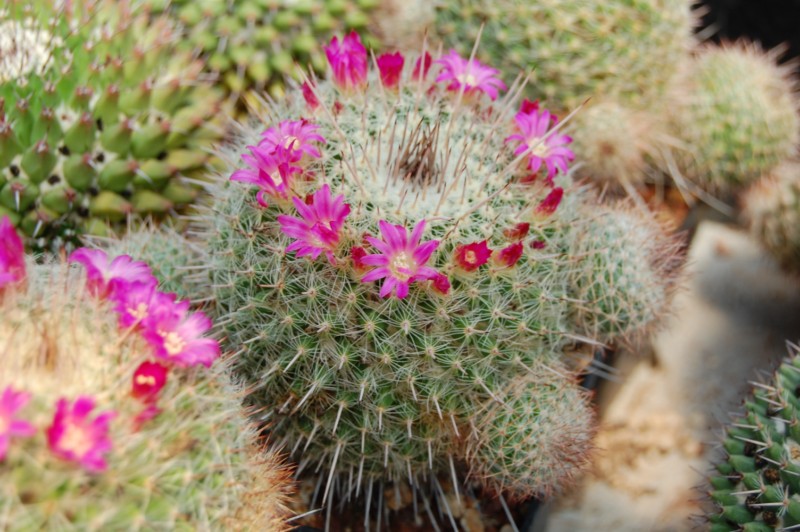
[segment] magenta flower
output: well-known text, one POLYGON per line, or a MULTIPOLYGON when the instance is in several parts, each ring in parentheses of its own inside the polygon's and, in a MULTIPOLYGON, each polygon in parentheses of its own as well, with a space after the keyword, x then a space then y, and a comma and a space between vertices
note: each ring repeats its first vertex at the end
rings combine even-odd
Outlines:
POLYGON ((534 210, 534 215, 539 219, 545 219, 551 216, 556 210, 560 204, 563 197, 563 189, 560 187, 555 187, 537 206, 534 210))
POLYGON ((311 86, 306 80, 301 87, 302 94, 310 111, 314 111, 319 107, 320 103, 311 86))
POLYGON ((153 401, 166 384, 168 375, 168 368, 156 362, 145 361, 141 363, 134 373, 132 385, 132 395, 136 398, 148 402, 153 401))
POLYGON ((381 82, 387 88, 396 88, 399 84, 400 77, 404 66, 404 58, 400 51, 392 54, 385 53, 377 57, 376 61, 379 71, 381 82))
POLYGON ((148 317, 145 321, 142 336, 151 346, 156 357, 182 367, 200 364, 209 367, 220 355, 219 343, 215 340, 202 336, 212 328, 212 321, 202 312, 188 313, 189 303, 163 300, 151 305, 148 317))
POLYGON ((79 248, 70 255, 69 261, 83 264, 86 269, 87 277, 87 290, 95 297, 104 298, 115 295, 118 291, 123 289, 129 284, 138 282, 158 284, 147 263, 140 261, 135 261, 128 255, 121 255, 115 258, 109 263, 107 253, 101 250, 85 248, 79 248))
POLYGON ((252 155, 243 154, 242 159, 251 167, 247 169, 242 169, 234 171, 229 180, 249 183, 255 185, 260 189, 257 195, 257 202, 264 207, 269 206, 264 196, 287 198, 294 176, 302 172, 300 168, 289 164, 291 156, 288 150, 280 146, 271 150, 266 148, 247 146, 252 155))
POLYGON ((576 155, 566 146, 573 141, 570 136, 556 132, 548 135, 547 133, 551 126, 557 124, 557 118, 545 109, 539 110, 535 104, 531 104, 529 112, 520 111, 515 117, 516 124, 520 133, 514 134, 506 138, 504 142, 518 141, 520 144, 513 153, 518 156, 529 150, 529 168, 533 173, 538 173, 544 163, 547 169, 547 180, 551 181, 558 171, 566 174, 569 161, 573 161, 576 155))
POLYGON ((421 77, 423 80, 427 75, 433 62, 431 55, 426 51, 423 56, 420 56, 415 63, 415 65, 412 74, 412 79, 417 80, 421 77))
POLYGON ((281 226, 282 233, 296 240, 286 247, 286 252, 297 251, 298 258, 309 254, 314 259, 324 252, 330 263, 335 264, 334 252, 339 243, 344 220, 350 212, 350 206, 344 203, 344 196, 340 195, 331 200, 330 186, 326 184, 309 198, 310 202, 306 203, 295 197, 291 199, 302 219, 286 215, 276 217, 281 226))
POLYGON ((4 460, 7 454, 11 438, 14 437, 29 437, 34 435, 36 431, 35 427, 30 423, 21 419, 16 416, 17 412, 26 406, 31 397, 29 393, 16 391, 11 386, 7 386, 0 397, 0 461, 4 460))
POLYGON ((14 284, 23 281, 26 275, 24 257, 24 248, 23 243, 11 222, 9 216, 3 216, 0 220, 0 291, 7 285, 14 284))
POLYGON ((267 151, 275 151, 279 146, 286 150, 290 162, 296 162, 301 160, 304 154, 314 158, 320 158, 321 154, 313 142, 325 143, 326 139, 317 132, 319 126, 304 119, 297 121, 287 120, 280 122, 277 127, 273 126, 262 133, 262 140, 259 144, 258 149, 266 148, 267 151))
POLYGON ((506 267, 513 267, 519 260, 523 253, 523 246, 522 242, 516 242, 499 251, 496 257, 497 262, 506 267))
POLYGON ((498 97, 498 90, 505 90, 506 86, 501 79, 497 77, 499 70, 484 65, 475 59, 470 61, 461 57, 452 49, 450 53, 435 62, 443 65, 442 70, 434 82, 449 82, 446 90, 459 91, 463 89, 465 94, 470 94, 476 92, 482 92, 488 95, 492 101, 498 97))
POLYGON ((444 295, 447 295, 451 287, 451 283, 445 274, 437 273, 432 280, 433 286, 435 290, 444 295))
POLYGON ((176 294, 165 294, 156 289, 157 285, 154 279, 153 282, 138 282, 130 283, 123 287, 117 289, 110 299, 116 303, 115 309, 118 313, 119 328, 124 329, 136 326, 140 327, 149 315, 151 306, 175 302, 176 294))
POLYGON ((508 239, 512 241, 518 241, 526 237, 529 232, 530 228, 530 223, 524 222, 516 224, 513 228, 510 228, 503 230, 503 235, 508 239))
POLYGON ((329 63, 333 72, 333 79, 337 86, 346 91, 361 88, 366 84, 367 72, 367 51, 356 32, 352 32, 341 40, 334 36, 329 45, 324 48, 329 63))
POLYGON ((476 242, 469 244, 457 246, 455 252, 455 259, 458 266, 468 272, 474 271, 487 262, 492 252, 489 248, 486 240, 480 242, 476 242))
POLYGON ((364 248, 359 246, 352 246, 351 249, 351 257, 353 264, 354 268, 358 270, 363 270, 368 267, 363 263, 363 259, 367 254, 364 248))
POLYGON ((380 297, 387 297, 393 293, 402 300, 408 294, 410 283, 419 280, 435 280, 439 273, 433 268, 425 266, 431 255, 439 243, 438 239, 419 244, 425 227, 425 220, 419 221, 414 228, 410 238, 406 228, 401 225, 394 225, 381 219, 379 223, 382 239, 366 237, 367 241, 381 253, 366 255, 360 260, 363 264, 376 267, 362 277, 362 282, 370 282, 385 278, 380 291, 380 297))
POLYGON ((67 399, 63 398, 57 402, 55 415, 52 424, 47 430, 48 445, 53 453, 58 457, 67 461, 80 463, 88 472, 101 472, 107 468, 105 456, 112 448, 112 442, 109 436, 109 424, 116 417, 116 413, 112 411, 106 411, 97 415, 94 419, 90 419, 90 413, 95 407, 95 402, 91 397, 81 396, 76 399, 74 404, 70 405, 67 399))

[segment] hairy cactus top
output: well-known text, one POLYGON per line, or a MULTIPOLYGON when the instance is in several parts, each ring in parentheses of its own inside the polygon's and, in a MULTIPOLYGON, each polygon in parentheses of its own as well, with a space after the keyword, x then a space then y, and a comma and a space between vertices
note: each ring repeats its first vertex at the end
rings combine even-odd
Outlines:
POLYGON ((208 162, 207 145, 222 134, 218 122, 219 98, 201 74, 202 64, 175 49, 175 31, 165 19, 151 20, 140 11, 110 0, 79 0, 68 2, 10 0, 0 10, 0 177, 0 215, 8 215, 39 247, 52 248, 75 244, 80 233, 107 234, 113 224, 131 216, 163 216, 192 201, 198 192, 182 179, 208 162))
POLYGON ((238 369, 251 385, 250 399, 263 409, 277 437, 302 456, 301 467, 322 471, 323 497, 363 493, 375 481, 407 479, 414 484, 439 472, 454 472, 457 461, 467 459, 475 475, 489 486, 519 496, 549 493, 564 485, 585 463, 592 418, 583 397, 559 359, 563 347, 579 334, 572 322, 569 245, 582 224, 575 213, 585 197, 569 185, 570 138, 559 131, 556 118, 533 102, 516 103, 517 85, 509 96, 497 70, 451 52, 434 61, 427 54, 415 62, 398 53, 378 56, 375 69, 368 69, 367 52, 355 35, 327 46, 333 81, 304 85, 302 94, 292 94, 265 118, 273 125, 261 134, 261 124, 242 128, 244 137, 230 157, 233 173, 212 191, 216 201, 209 213, 198 218, 211 251, 210 273, 226 341, 238 349, 238 369), (513 435, 497 424, 514 423, 515 415, 484 415, 488 408, 516 408, 501 397, 515 397, 517 386, 528 386, 532 408, 524 408, 525 427, 540 426, 564 446, 543 446, 536 433, 519 425, 513 435), (549 475, 537 474, 564 456, 559 450, 570 449, 571 456, 549 475), (548 410, 558 402, 558 415, 548 410), (236 168, 239 154, 246 164, 236 168))
POLYGON ((185 368, 198 362, 209 366, 217 354, 216 342, 199 336, 207 326, 201 313, 187 313, 187 306, 156 290, 144 264, 121 255, 108 263, 103 252, 80 249, 72 257, 87 264, 86 280, 76 269, 54 263, 29 267, 19 263, 22 242, 4 218, 0 225, 0 374, 0 498, 3 502, 2 524, 10 530, 58 529, 69 530, 194 529, 283 530, 289 474, 274 453, 257 451, 256 436, 240 405, 240 390, 229 381, 222 361, 205 370, 185 368), (18 257, 11 282, 1 282, 11 263, 4 255, 18 257))

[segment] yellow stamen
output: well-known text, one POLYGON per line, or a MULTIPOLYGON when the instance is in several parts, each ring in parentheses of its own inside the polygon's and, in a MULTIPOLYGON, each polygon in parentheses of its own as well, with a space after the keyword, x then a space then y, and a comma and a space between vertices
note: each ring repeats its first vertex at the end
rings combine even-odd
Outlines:
POLYGON ((59 442, 59 447, 65 450, 73 452, 76 456, 81 457, 88 453, 91 449, 94 443, 92 439, 84 428, 69 422, 59 442))

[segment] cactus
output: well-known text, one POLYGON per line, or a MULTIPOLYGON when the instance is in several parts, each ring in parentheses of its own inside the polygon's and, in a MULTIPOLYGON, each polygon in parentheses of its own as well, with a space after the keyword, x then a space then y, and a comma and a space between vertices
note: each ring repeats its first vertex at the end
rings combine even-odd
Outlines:
POLYGON ((682 144, 675 154, 678 170, 693 183, 712 193, 725 194, 752 183, 793 154, 798 140, 799 123, 793 83, 786 67, 777 67, 775 53, 764 53, 751 43, 707 48, 701 50, 670 89, 669 105, 673 134, 682 144))
POLYGON ((425 0, 380 0, 370 17, 371 22, 368 28, 370 32, 382 46, 393 50, 408 51, 420 53, 422 49, 422 44, 435 23, 436 13, 434 4, 425 0))
MULTIPOLYGON (((513 128, 513 98, 491 104, 502 84, 493 69, 448 54, 442 60, 437 84, 425 81, 403 57, 400 78, 367 70, 366 51, 350 40, 336 52, 346 55, 350 69, 339 69, 333 54, 334 79, 288 96, 268 116, 281 121, 260 135, 261 122, 242 127, 243 137, 222 158, 231 161, 232 180, 256 184, 260 190, 248 191, 222 174, 212 193, 216 203, 196 220, 209 244, 209 271, 223 336, 238 349, 238 371, 249 385, 251 402, 264 412, 275 437, 298 455, 302 470, 319 472, 322 500, 362 496, 374 482, 407 481, 416 486, 439 473, 457 476, 454 464, 470 457, 476 478, 517 498, 560 490, 586 460, 592 423, 589 409, 559 359, 576 332, 571 324, 570 245, 581 224, 576 207, 586 201, 581 191, 573 191, 560 166, 566 159, 565 137, 552 130, 546 140, 536 140, 513 128), (531 422, 554 437, 569 438, 556 446, 541 445, 537 434, 520 425, 517 438, 503 431, 510 417, 484 414, 510 390, 535 382, 536 403, 547 409, 558 403, 557 413, 525 411, 531 422), (251 169, 238 169, 237 158, 248 144, 253 154, 243 154, 251 169), (566 448, 574 453, 568 464, 557 464, 566 448), (526 137, 515 155, 507 143, 526 137), (494 474, 493 460, 506 460, 505 469, 494 474), (537 474, 549 466, 553 474, 537 474)), ((550 124, 549 113, 527 102, 516 118, 518 127, 550 124)))
POLYGON ((800 491, 800 464, 797 459, 800 452, 800 434, 798 430, 797 413, 800 408, 798 393, 800 389, 800 359, 797 346, 791 346, 789 357, 781 364, 770 383, 756 385, 752 395, 745 403, 742 415, 734 419, 726 428, 723 442, 724 454, 715 465, 716 470, 709 479, 709 494, 714 508, 708 512, 711 532, 723 532, 744 530, 755 532, 792 529, 800 526, 800 503, 794 495, 800 491))
POLYGON ((274 452, 257 450, 256 435, 240 404, 241 391, 226 374, 227 362, 218 362, 210 369, 191 370, 175 368, 164 383, 162 374, 139 372, 149 364, 139 334, 120 329, 108 303, 88 296, 76 269, 56 264, 28 265, 27 283, 3 294, 0 302, 3 318, 0 329, 0 441, 7 436, 9 413, 18 420, 18 432, 0 452, 0 501, 4 510, 0 521, 10 530, 131 530, 145 527, 154 530, 285 530, 288 471, 274 452), (90 408, 94 433, 59 423, 75 422, 79 405, 90 408), (158 400, 142 397, 160 385, 158 400), (9 397, 18 399, 9 412, 9 397), (84 453, 90 442, 96 446, 92 452, 84 453))
POLYGON ((800 271, 800 163, 792 161, 781 164, 770 174, 755 184, 744 196, 744 214, 753 235, 779 262, 787 270, 796 272, 800 271))
POLYGON ((325 55, 317 43, 320 39, 327 40, 333 33, 354 29, 362 32, 370 22, 370 12, 378 4, 377 0, 248 0, 242 1, 208 0, 195 1, 189 0, 145 0, 155 13, 168 12, 186 28, 186 48, 201 52, 207 59, 209 69, 218 74, 228 90, 237 94, 252 90, 267 90, 273 97, 280 97, 285 93, 285 78, 296 78, 310 65, 321 74, 325 68, 325 55))
POLYGON ((0 11, 0 39, 11 44, 0 60, 0 200, 0 215, 7 215, 29 236, 32 247, 50 249, 76 245, 81 234, 111 235, 130 216, 163 218, 193 201, 199 191, 184 178, 198 173, 210 159, 205 148, 221 136, 220 96, 201 74, 202 64, 175 49, 175 29, 164 19, 150 21, 144 11, 127 11, 124 5, 108 0, 84 0, 62 4, 48 0, 27 1, 11 0, 0 11))
POLYGON ((531 72, 528 95, 541 100, 557 110, 572 110, 590 96, 601 96, 629 104, 646 104, 654 101, 662 94, 669 79, 677 70, 689 46, 693 23, 689 2, 676 0, 615 0, 608 2, 588 2, 584 0, 543 0, 534 2, 523 0, 446 0, 439 8, 436 27, 447 47, 454 47, 467 56, 482 26, 481 46, 477 57, 498 65, 507 73, 531 72))

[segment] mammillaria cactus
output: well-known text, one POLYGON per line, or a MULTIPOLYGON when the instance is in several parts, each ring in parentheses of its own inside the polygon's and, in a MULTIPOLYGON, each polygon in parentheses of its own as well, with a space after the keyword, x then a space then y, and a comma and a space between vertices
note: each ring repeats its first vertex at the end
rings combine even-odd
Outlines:
POLYGON ((782 164, 752 187, 744 197, 744 214, 752 233, 778 260, 789 271, 800 272, 800 163, 793 161, 782 164))
POLYGON ((745 411, 727 426, 723 442, 725 457, 716 464, 716 471, 710 479, 710 495, 715 509, 709 513, 712 532, 792 530, 800 526, 800 503, 795 495, 800 491, 800 434, 798 430, 797 413, 800 408, 798 393, 800 389, 800 359, 797 346, 791 346, 789 358, 778 368, 771 383, 757 384, 752 395, 744 404, 745 411))
POLYGON ((682 143, 674 152, 678 169, 691 182, 710 192, 725 194, 750 184, 788 158, 795 152, 800 125, 793 85, 786 67, 777 67, 775 53, 763 53, 753 43, 703 48, 686 67, 670 89, 669 104, 673 135, 682 143))
POLYGON ((3 42, 0 64, 0 215, 6 215, 30 237, 35 246, 54 248, 75 243, 80 233, 107 234, 111 225, 131 215, 163 217, 194 200, 197 190, 183 179, 209 161, 205 148, 222 134, 218 114, 220 98, 201 75, 202 64, 175 49, 176 32, 165 19, 151 20, 140 10, 128 10, 128 3, 109 0, 83 0, 68 2, 10 0, 0 10, 0 38, 3 42))
POLYGON ((550 112, 527 100, 516 114, 516 96, 499 97, 505 87, 497 70, 450 52, 440 59, 409 62, 401 53, 376 57, 377 71, 369 70, 366 51, 354 36, 327 46, 333 80, 305 86, 270 111, 271 128, 260 134, 261 123, 245 127, 237 149, 228 154, 232 167, 212 193, 216 204, 197 220, 209 245, 211 283, 224 336, 237 350, 238 371, 249 382, 250 398, 271 425, 274 437, 298 454, 302 470, 319 472, 322 500, 362 496, 380 481, 407 481, 416 486, 440 473, 457 476, 455 465, 463 460, 488 487, 518 497, 547 494, 564 486, 586 463, 592 424, 591 411, 559 356, 577 332, 571 323, 571 240, 582 225, 575 208, 586 200, 565 175, 571 156, 568 137, 554 128, 550 112), (514 432, 506 430, 514 415, 485 415, 503 404, 524 414, 514 432), (536 426, 559 445, 542 445, 536 426), (434 83, 427 77, 432 62, 438 71, 434 83), (537 474, 549 466, 553 474, 537 474), (248 167, 239 167, 239 154, 248 167))
POLYGON ((601 96, 627 103, 646 103, 658 97, 684 57, 691 41, 692 21, 690 2, 675 0, 616 0, 604 2, 588 2, 584 0, 542 0, 533 2, 520 0, 446 0, 439 5, 436 28, 446 44, 467 55, 482 26, 483 30, 478 58, 501 66, 505 72, 531 72, 528 95, 542 100, 556 110, 570 110, 591 96, 601 96))
MULTIPOLYGON (((284 530, 288 473, 274 452, 257 450, 256 434, 240 405, 241 390, 226 376, 225 361, 213 362, 219 352, 215 341, 199 337, 206 325, 201 313, 189 313, 186 305, 157 290, 145 264, 122 255, 109 262, 103 252, 81 249, 72 254, 75 261, 87 263, 86 281, 77 269, 57 264, 14 267, 14 281, 0 285, 0 475, 0 524, 7 530, 129 530, 143 528, 158 530, 192 529, 211 530, 284 530), (211 368, 188 368, 198 364, 211 368)), ((22 243, 5 218, 0 227, 0 248, 21 258, 22 243)), ((6 260, 0 259, 0 280, 9 269, 6 260)))

